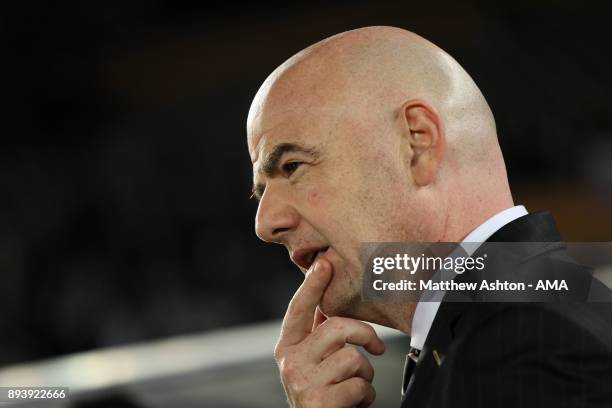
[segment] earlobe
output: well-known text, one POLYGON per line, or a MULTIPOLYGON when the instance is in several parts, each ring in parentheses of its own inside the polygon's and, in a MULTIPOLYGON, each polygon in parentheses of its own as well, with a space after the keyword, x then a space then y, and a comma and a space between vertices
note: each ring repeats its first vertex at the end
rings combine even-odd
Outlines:
POLYGON ((409 166, 414 180, 417 185, 421 187, 431 184, 435 180, 445 149, 445 137, 440 118, 435 109, 425 102, 420 100, 411 100, 402 105, 401 113, 403 124, 405 140, 410 147, 409 151, 411 152, 409 166))

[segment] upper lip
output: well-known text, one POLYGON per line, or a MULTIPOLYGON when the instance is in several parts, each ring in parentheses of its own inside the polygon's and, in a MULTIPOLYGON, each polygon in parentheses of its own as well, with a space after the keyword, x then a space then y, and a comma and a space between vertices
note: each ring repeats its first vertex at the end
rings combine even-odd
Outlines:
POLYGON ((308 270, 313 263, 316 256, 318 252, 325 252, 330 246, 317 246, 315 247, 307 247, 296 250, 292 252, 290 257, 293 263, 308 270))

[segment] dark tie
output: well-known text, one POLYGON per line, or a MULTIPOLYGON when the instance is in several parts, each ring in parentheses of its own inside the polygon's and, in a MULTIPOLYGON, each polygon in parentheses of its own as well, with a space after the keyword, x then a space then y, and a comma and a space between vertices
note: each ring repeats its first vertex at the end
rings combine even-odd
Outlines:
POLYGON ((411 348, 406 356, 402 384, 402 388, 401 392, 403 397, 406 390, 414 372, 415 367, 420 353, 419 349, 412 347, 411 348))

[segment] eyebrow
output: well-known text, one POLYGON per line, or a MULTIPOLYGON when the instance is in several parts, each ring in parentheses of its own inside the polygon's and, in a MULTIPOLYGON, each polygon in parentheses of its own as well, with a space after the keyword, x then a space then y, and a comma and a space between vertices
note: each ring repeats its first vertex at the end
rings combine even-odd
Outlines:
MULTIPOLYGON (((319 156, 318 150, 313 147, 308 147, 294 143, 280 143, 273 148, 266 156, 263 160, 260 168, 262 173, 267 177, 273 177, 278 171, 278 166, 283 156, 287 153, 296 152, 303 153, 315 158, 319 156)), ((260 200, 265 188, 265 183, 255 183, 252 189, 252 196, 258 200, 260 200)))

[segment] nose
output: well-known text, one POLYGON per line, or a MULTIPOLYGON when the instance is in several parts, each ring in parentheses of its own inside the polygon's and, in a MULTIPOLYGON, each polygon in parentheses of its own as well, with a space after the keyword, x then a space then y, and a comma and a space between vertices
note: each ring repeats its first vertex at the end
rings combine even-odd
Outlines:
POLYGON ((259 203, 255 223, 255 228, 257 236, 264 241, 282 244, 287 233, 295 229, 299 223, 299 215, 295 208, 281 194, 277 194, 273 189, 272 183, 268 183, 259 203))

